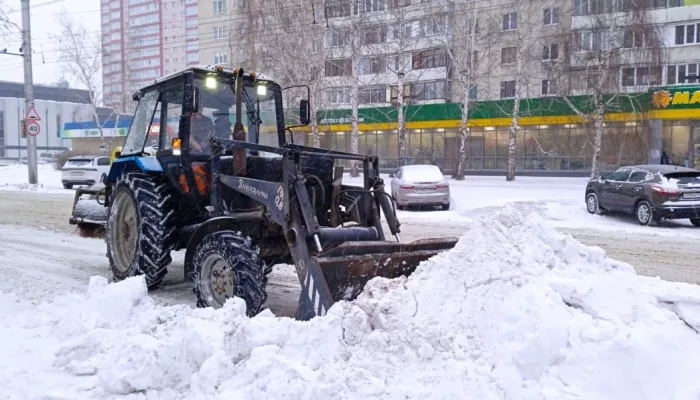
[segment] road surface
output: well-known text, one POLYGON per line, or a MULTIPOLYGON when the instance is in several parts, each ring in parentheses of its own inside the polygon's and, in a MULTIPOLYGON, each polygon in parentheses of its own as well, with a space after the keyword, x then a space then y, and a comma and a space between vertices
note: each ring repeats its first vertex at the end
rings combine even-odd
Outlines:
MULTIPOLYGON (((28 284, 43 290, 33 292, 49 295, 58 290, 84 290, 86 281, 93 275, 110 276, 103 240, 68 236, 63 233, 76 233, 75 228, 67 223, 73 198, 69 195, 37 193, 26 191, 0 191, 0 258, 0 270, 4 270, 0 290, 4 287, 23 287, 28 284)), ((610 257, 634 265, 640 274, 660 277, 667 280, 700 283, 700 247, 695 238, 684 236, 660 236, 653 233, 631 233, 623 231, 569 228, 560 230, 568 233, 587 245, 599 246, 607 251, 610 257)), ((407 241, 430 237, 460 236, 469 220, 456 214, 448 220, 441 218, 439 223, 427 212, 409 212, 399 214, 402 221, 402 240, 407 241)), ((299 285, 292 266, 278 266, 270 276, 268 291, 268 307, 278 316, 293 316, 299 293, 299 285)), ((183 280, 183 252, 176 252, 163 288, 152 293, 156 300, 165 304, 196 304, 190 283, 183 280)), ((483 214, 491 210, 485 209, 473 214, 483 214)))

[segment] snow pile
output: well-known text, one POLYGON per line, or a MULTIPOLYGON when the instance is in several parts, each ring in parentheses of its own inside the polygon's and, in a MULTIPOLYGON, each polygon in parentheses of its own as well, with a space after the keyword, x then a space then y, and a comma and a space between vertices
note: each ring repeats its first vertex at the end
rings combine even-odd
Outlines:
POLYGON ((132 399, 367 399, 435 399, 456 398, 493 399, 698 399, 700 392, 700 287, 637 276, 631 266, 607 259, 602 250, 585 246, 547 227, 537 215, 523 216, 510 207, 494 217, 477 220, 454 249, 423 263, 409 279, 373 279, 355 302, 334 305, 327 316, 303 323, 273 316, 268 310, 251 319, 245 317, 243 300, 234 299, 220 310, 157 306, 148 295, 143 277, 108 285, 104 278, 93 278, 86 294, 67 297, 32 308, 0 298, 0 330, 7 350, 0 350, 0 358, 6 360, 0 385, 18 398, 103 398, 133 394, 132 399), (15 364, 23 350, 34 359, 15 364))
POLYGON ((0 166, 0 190, 25 190, 69 192, 63 188, 61 177, 62 171, 56 170, 53 164, 38 164, 37 169, 38 185, 30 185, 28 182, 28 166, 24 164, 18 164, 16 165, 0 166))

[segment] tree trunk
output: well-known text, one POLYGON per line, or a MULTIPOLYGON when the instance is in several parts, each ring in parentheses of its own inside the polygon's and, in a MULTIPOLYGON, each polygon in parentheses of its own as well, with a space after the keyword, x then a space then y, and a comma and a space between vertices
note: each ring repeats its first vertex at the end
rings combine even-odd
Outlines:
POLYGON ((462 108, 460 127, 460 144, 458 156, 458 162, 455 177, 456 180, 464 180, 465 172, 465 165, 467 161, 468 129, 467 126, 468 122, 469 102, 469 81, 467 78, 467 82, 465 85, 465 90, 462 108))
POLYGON ((404 109, 404 78, 400 72, 398 76, 397 96, 398 108, 397 107, 398 133, 398 162, 399 166, 403 166, 405 164, 406 154, 405 120, 404 109))
POLYGON ((596 108, 594 118, 594 125, 596 130, 593 153, 591 171, 591 179, 597 178, 600 169, 599 160, 602 144, 602 138, 604 130, 604 105, 600 95, 597 93, 595 98, 596 104, 596 108))
POLYGON ((520 85, 519 78, 516 78, 516 87, 513 108, 512 122, 509 131, 508 159, 506 181, 515 181, 516 159, 516 147, 517 131, 519 123, 520 94, 519 87, 520 85))
MULTIPOLYGON (((358 103, 359 83, 355 76, 353 80, 351 100, 352 102, 352 112, 351 135, 350 149, 352 154, 359 154, 359 118, 358 103)), ((360 166, 358 161, 352 161, 351 176, 353 177, 358 177, 360 166)), ((356 63, 353 63, 353 69, 356 70, 356 63)))

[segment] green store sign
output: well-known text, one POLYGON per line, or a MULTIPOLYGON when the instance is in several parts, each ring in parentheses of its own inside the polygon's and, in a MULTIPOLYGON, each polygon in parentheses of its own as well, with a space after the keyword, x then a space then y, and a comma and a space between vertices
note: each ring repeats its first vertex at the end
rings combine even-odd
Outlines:
POLYGON ((700 108, 700 87, 676 87, 674 88, 665 88, 654 91, 651 96, 651 105, 652 109, 689 109, 700 108))

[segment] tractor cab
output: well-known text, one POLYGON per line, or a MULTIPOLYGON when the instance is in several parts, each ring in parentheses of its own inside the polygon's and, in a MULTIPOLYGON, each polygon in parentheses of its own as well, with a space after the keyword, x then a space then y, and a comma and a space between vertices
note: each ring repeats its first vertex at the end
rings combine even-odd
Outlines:
MULTIPOLYGON (((114 184, 125 168, 131 168, 135 162, 142 171, 161 172, 185 195, 186 203, 181 207, 194 209, 193 216, 202 215, 201 209, 209 203, 209 176, 211 172, 212 138, 230 139, 279 148, 286 144, 285 116, 283 111, 282 88, 266 76, 252 72, 244 73, 221 66, 211 67, 191 67, 181 72, 161 78, 132 95, 138 102, 134 117, 124 144, 106 181, 107 186, 114 184), (157 154, 145 150, 152 142, 157 142, 157 154)), ((281 159, 277 154, 260 151, 240 149, 222 164, 222 173, 244 175, 262 179, 277 179, 282 172, 281 159)), ((236 202, 231 208, 247 207, 250 199, 233 193, 224 193, 224 197, 236 202)), ((302 125, 308 122, 308 100, 303 99, 299 106, 302 125)))

